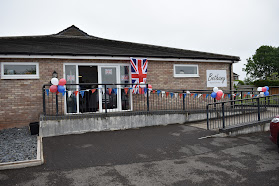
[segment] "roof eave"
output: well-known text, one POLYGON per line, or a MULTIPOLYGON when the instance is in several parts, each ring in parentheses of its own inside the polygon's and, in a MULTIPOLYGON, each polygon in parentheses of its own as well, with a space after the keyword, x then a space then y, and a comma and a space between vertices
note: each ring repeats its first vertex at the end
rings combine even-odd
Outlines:
POLYGON ((6 52, 0 52, 0 55, 23 55, 32 56, 36 55, 40 56, 41 55, 60 56, 98 56, 117 57, 140 57, 151 58, 149 57, 156 58, 162 58, 167 59, 165 58, 180 59, 193 59, 212 60, 223 60, 232 61, 232 63, 236 63, 241 60, 238 58, 240 57, 232 56, 231 55, 231 59, 229 56, 227 57, 213 58, 215 57, 203 57, 191 56, 187 57, 181 56, 169 56, 165 55, 165 56, 156 55, 152 55, 146 56, 148 55, 131 54, 127 55, 128 54, 114 54, 110 55, 106 54, 92 54, 86 53, 82 54, 68 53, 39 53, 21 52, 12 52, 14 53, 6 52))

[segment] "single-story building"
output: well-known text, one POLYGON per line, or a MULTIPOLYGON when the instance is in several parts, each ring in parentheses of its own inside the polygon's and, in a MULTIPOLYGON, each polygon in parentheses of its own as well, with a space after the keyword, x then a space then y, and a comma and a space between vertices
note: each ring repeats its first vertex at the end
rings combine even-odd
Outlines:
MULTIPOLYGON (((154 89, 201 89, 211 90, 215 86, 222 87, 223 90, 231 90, 233 86, 233 74, 232 65, 240 60, 238 56, 233 56, 210 53, 166 47, 144 44, 105 39, 89 35, 75 26, 72 26, 56 34, 37 36, 0 37, 0 71, 1 75, 0 84, 0 129, 14 127, 26 126, 31 122, 35 122, 39 120, 39 116, 43 113, 43 99, 42 88, 44 84, 49 84, 52 77, 65 78, 67 82, 72 84, 87 83, 112 84, 118 83, 131 83, 131 70, 130 57, 138 59, 145 58, 148 60, 148 71, 146 79, 146 83, 151 84, 154 89)), ((66 100, 63 113, 82 113, 77 106, 66 105, 82 101, 77 99, 69 101, 74 94, 67 92, 66 100)), ((93 111, 101 110, 102 104, 100 103, 93 111)), ((84 88, 88 89, 93 89, 92 85, 84 88)), ((101 94, 96 100, 103 99, 101 94)), ((117 100, 121 100, 120 96, 117 100)))

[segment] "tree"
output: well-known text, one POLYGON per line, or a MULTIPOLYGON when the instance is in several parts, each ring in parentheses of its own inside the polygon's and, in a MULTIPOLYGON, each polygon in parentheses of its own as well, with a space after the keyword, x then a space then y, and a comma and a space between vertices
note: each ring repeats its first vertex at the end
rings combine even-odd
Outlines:
POLYGON ((270 78, 273 73, 279 72, 279 47, 266 46, 264 45, 257 49, 255 54, 247 59, 247 64, 246 64, 244 69, 243 69, 247 74, 251 76, 251 78, 264 79, 270 78))

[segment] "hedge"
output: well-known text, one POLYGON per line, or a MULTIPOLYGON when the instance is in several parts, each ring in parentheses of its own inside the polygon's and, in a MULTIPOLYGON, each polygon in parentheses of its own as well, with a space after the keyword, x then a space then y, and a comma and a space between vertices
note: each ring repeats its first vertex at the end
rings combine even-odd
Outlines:
POLYGON ((255 82, 254 80, 254 84, 256 87, 271 86, 279 86, 279 80, 256 80, 255 82))

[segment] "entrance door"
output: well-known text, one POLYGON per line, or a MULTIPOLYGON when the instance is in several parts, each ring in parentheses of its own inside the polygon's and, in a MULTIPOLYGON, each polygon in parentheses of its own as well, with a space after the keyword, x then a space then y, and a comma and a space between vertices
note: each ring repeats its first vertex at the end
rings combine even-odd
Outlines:
POLYGON ((108 112, 116 111, 117 110, 121 110, 119 102, 119 98, 120 98, 119 94, 119 90, 120 86, 118 85, 112 85, 120 81, 119 80, 119 67, 117 66, 99 66, 99 74, 100 84, 109 84, 107 85, 99 85, 99 90, 100 94, 99 99, 99 104, 102 111, 103 112, 107 109, 108 112))
MULTIPOLYGON (((98 86, 93 84, 90 85, 80 85, 80 90, 84 92, 81 94, 79 94, 79 111, 80 113, 89 112, 94 112, 98 111, 99 105, 99 98, 98 91, 91 91, 93 90, 97 88, 98 88, 98 86)), ((78 66, 78 70, 79 74, 78 78, 80 84, 83 83, 98 83, 98 70, 97 66, 78 66)))
POLYGON ((105 112, 106 109, 109 112, 122 111, 126 110, 127 111, 132 110, 132 97, 130 89, 132 85, 127 85, 130 81, 130 70, 129 65, 123 64, 90 64, 86 63, 82 64, 64 64, 64 77, 67 81, 67 84, 91 83, 106 84, 106 91, 104 85, 66 85, 65 108, 65 113, 74 113, 97 112, 105 112), (119 83, 123 85, 114 85, 119 83))

